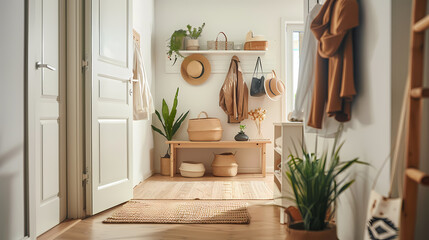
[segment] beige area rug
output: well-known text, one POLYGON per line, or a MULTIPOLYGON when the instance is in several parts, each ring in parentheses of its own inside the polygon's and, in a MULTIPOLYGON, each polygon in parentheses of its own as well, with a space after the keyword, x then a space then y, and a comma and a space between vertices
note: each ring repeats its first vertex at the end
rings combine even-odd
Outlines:
POLYGON ((237 201, 202 201, 198 200, 184 201, 166 201, 144 200, 131 200, 114 212, 112 216, 103 221, 105 223, 164 223, 187 224, 246 224, 250 222, 250 218, 247 209, 248 203, 237 201))
POLYGON ((190 182, 178 181, 177 182, 171 181, 147 181, 134 192, 134 199, 169 199, 173 200, 188 199, 194 199, 233 200, 237 199, 248 200, 268 200, 273 199, 273 193, 264 181, 194 181, 190 182))

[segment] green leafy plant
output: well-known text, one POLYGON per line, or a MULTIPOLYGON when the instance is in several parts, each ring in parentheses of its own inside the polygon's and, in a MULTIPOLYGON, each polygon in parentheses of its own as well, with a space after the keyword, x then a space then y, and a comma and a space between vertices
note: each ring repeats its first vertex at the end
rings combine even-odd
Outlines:
POLYGON ((193 29, 192 26, 188 24, 187 26, 188 32, 188 36, 193 39, 198 39, 200 36, 202 32, 204 27, 205 27, 205 23, 203 23, 201 27, 198 27, 198 29, 194 27, 193 29))
POLYGON ((174 31, 169 40, 169 44, 168 46, 169 50, 167 53, 167 55, 170 61, 174 59, 172 66, 173 65, 175 64, 178 58, 178 56, 184 58, 184 56, 178 51, 182 49, 184 39, 187 35, 186 30, 181 29, 179 30, 174 31))
POLYGON ((240 133, 244 133, 244 129, 246 128, 246 125, 241 125, 239 126, 240 130, 240 133))
MULTIPOLYGON (((156 132, 157 132, 163 136, 169 141, 171 141, 173 137, 176 133, 187 116, 189 112, 189 109, 186 113, 182 113, 175 121, 177 111, 178 99, 179 88, 177 88, 171 111, 170 111, 165 99, 163 99, 162 104, 162 117, 160 114, 157 110, 155 112, 162 125, 164 131, 152 125, 152 129, 156 132)), ((165 158, 169 158, 170 157, 169 152, 170 149, 168 148, 166 153, 165 158)))
POLYGON ((316 154, 307 152, 307 150, 301 145, 302 153, 302 158, 298 156, 298 152, 295 147, 296 156, 290 154, 287 164, 286 177, 292 188, 294 197, 292 200, 296 203, 297 207, 300 212, 303 219, 304 229, 308 231, 317 231, 324 230, 327 226, 328 222, 333 219, 337 200, 339 196, 353 184, 355 180, 347 180, 347 176, 340 179, 340 174, 344 173, 348 169, 355 164, 368 164, 360 161, 356 158, 352 160, 340 162, 340 158, 339 153, 344 143, 342 143, 337 147, 338 134, 337 134, 330 157, 329 158, 326 150, 319 159, 316 154))

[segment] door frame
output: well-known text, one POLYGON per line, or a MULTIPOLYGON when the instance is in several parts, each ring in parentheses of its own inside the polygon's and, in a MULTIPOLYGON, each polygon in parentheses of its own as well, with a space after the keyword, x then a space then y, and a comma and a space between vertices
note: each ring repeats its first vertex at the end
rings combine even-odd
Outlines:
POLYGON ((85 176, 86 171, 85 154, 85 106, 84 75, 84 56, 83 52, 84 48, 84 1, 80 0, 76 1, 71 0, 66 0, 67 4, 66 9, 67 21, 66 19, 67 37, 67 130, 67 167, 68 211, 68 218, 74 219, 79 218, 83 218, 87 216, 85 211, 86 185, 87 187, 85 176))

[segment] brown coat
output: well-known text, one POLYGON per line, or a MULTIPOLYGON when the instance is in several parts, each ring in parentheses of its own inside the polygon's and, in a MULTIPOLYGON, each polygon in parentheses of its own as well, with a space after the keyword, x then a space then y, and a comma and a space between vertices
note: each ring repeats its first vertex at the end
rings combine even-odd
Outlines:
POLYGON ((248 89, 246 84, 243 79, 243 76, 239 60, 237 56, 233 56, 230 65, 229 70, 224 83, 220 91, 219 100, 219 105, 224 111, 228 116, 228 122, 233 123, 238 123, 243 120, 248 118, 248 89))
POLYGON ((308 125, 315 128, 321 129, 324 112, 325 110, 329 117, 333 117, 340 122, 345 122, 351 120, 351 104, 354 95, 356 95, 354 80, 353 45, 352 29, 359 25, 358 10, 358 5, 356 0, 327 0, 317 17, 313 21, 311 25, 311 29, 319 43, 316 61, 315 82, 313 91, 312 102, 308 125))

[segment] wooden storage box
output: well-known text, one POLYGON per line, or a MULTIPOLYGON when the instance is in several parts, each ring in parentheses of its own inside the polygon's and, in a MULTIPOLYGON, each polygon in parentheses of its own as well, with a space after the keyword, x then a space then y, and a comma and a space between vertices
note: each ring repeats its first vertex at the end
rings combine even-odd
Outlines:
POLYGON ((206 112, 201 112, 196 119, 190 119, 188 122, 188 128, 187 130, 190 141, 220 141, 222 137, 223 130, 219 118, 209 118, 206 112), (204 118, 200 118, 201 113, 207 116, 204 118))
POLYGON ((268 41, 248 41, 250 42, 245 42, 244 46, 244 50, 268 50, 268 41))
POLYGON ((216 154, 212 166, 213 175, 215 176, 228 177, 236 176, 238 171, 238 165, 235 158, 235 155, 231 153, 224 153, 220 154, 216 154))
POLYGON ((183 162, 180 167, 179 169, 183 177, 200 177, 204 176, 205 170, 205 168, 203 164, 202 163, 194 162, 183 162))

